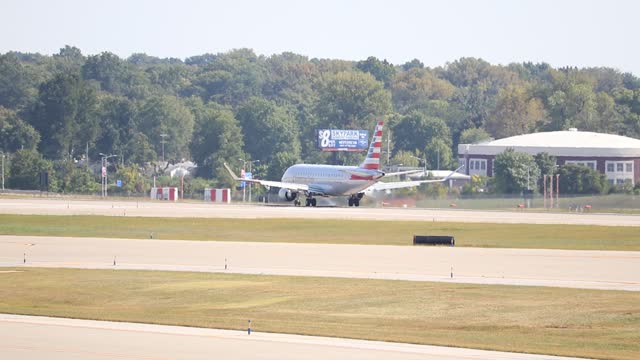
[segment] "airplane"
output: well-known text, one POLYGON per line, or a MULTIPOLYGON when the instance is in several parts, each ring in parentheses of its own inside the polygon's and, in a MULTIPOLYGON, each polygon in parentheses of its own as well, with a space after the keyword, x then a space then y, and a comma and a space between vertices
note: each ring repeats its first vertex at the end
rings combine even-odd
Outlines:
POLYGON ((234 180, 261 184, 266 187, 280 187, 279 196, 282 200, 293 201, 295 205, 300 205, 299 194, 303 193, 307 199, 305 205, 313 207, 317 206, 316 196, 327 197, 348 196, 348 205, 358 207, 363 196, 374 191, 413 187, 426 183, 445 182, 462 167, 455 170, 448 176, 442 179, 389 182, 380 182, 383 177, 402 175, 416 172, 416 170, 391 173, 386 173, 380 170, 380 161, 383 121, 379 121, 377 125, 365 159, 359 166, 326 165, 316 164, 297 164, 288 168, 283 175, 281 181, 273 181, 257 179, 249 179, 239 178, 226 163, 223 164, 234 180))

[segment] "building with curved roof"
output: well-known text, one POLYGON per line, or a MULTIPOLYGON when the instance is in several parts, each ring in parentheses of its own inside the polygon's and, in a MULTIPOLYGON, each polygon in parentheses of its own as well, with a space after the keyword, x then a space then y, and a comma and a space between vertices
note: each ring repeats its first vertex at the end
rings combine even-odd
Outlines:
POLYGON ((556 157, 558 165, 573 164, 586 166, 605 174, 608 181, 613 184, 623 184, 630 181, 633 185, 640 180, 640 140, 623 136, 600 133, 581 131, 573 128, 566 131, 543 132, 516 136, 474 144, 459 144, 458 149, 460 164, 464 164, 467 175, 478 175, 493 176, 493 162, 496 155, 510 148, 516 151, 534 155, 544 152, 556 157))

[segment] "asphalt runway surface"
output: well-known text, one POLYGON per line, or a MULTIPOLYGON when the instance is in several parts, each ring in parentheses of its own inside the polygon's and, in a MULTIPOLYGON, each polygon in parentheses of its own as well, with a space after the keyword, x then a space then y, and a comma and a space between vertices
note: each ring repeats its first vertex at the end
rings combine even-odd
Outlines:
POLYGON ((640 252, 519 249, 489 249, 485 248, 360 245, 227 242, 197 241, 14 236, 0 236, 0 267, 17 266, 111 269, 131 269, 238 273, 250 274, 336 277, 488 284, 567 287, 574 288, 640 291, 640 252))
POLYGON ((640 215, 575 213, 510 211, 494 211, 400 208, 352 208, 346 207, 328 208, 313 208, 285 206, 218 204, 187 202, 172 203, 157 201, 119 201, 99 200, 93 201, 50 199, 20 199, 0 198, 0 213, 9 214, 74 215, 97 215, 120 216, 155 217, 239 218, 288 218, 410 221, 470 222, 491 223, 569 224, 615 226, 640 226, 640 215))
POLYGON ((142 360, 191 359, 262 359, 266 360, 365 359, 408 360, 416 359, 431 360, 439 359, 452 360, 486 359, 505 360, 568 360, 573 358, 432 346, 332 338, 253 332, 249 336, 247 332, 187 327, 41 317, 0 314, 0 355, 5 359, 38 360, 75 360, 133 359, 142 360))
MULTIPOLYGON (((494 284, 553 286, 640 291, 640 252, 403 247, 389 246, 247 243, 110 239, 0 236, 0 266, 17 266, 223 272, 233 273, 366 278, 494 284)), ((373 359, 568 359, 556 357, 440 347, 254 332, 250 337, 246 333, 221 330, 6 315, 0 315, 0 357, 10 359, 219 359, 325 359, 330 358, 373 359)), ((612 226, 640 226, 640 215, 543 213, 496 211, 366 208, 299 208, 283 206, 222 205, 199 203, 187 203, 29 199, 0 198, 0 213, 15 214, 135 216, 154 217, 355 219, 366 220, 558 224, 582 224, 612 226)))

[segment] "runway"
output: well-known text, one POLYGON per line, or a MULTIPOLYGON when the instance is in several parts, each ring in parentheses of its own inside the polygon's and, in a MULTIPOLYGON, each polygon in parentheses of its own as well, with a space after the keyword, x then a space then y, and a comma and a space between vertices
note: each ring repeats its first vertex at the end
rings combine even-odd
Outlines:
MULTIPOLYGON (((44 267, 118 269, 135 269, 253 274, 364 278, 487 284, 566 287, 592 289, 640 291, 640 252, 509 249, 263 243, 205 242, 200 241, 0 236, 0 267, 44 267)), ((0 355, 13 359, 205 359, 218 358, 249 359, 319 359, 334 358, 369 359, 569 359, 556 357, 453 348, 277 334, 254 333, 249 337, 246 333, 221 330, 6 315, 0 315, 0 355)), ((0 198, 0 214, 85 215, 164 217, 241 218, 284 218, 505 223, 562 224, 582 224, 612 226, 640 226, 640 215, 544 213, 495 211, 365 208, 298 208, 283 206, 223 205, 192 203, 18 199, 0 198)))
POLYGON ((114 269, 135 269, 181 271, 220 272, 250 274, 338 277, 487 284, 565 287, 575 288, 640 291, 640 252, 516 249, 348 245, 190 241, 176 240, 154 240, 12 236, 0 236, 0 267, 21 266, 114 269))
POLYGON ((0 354, 7 359, 34 360, 38 359, 65 360, 141 359, 148 360, 181 359, 255 359, 274 360, 281 359, 304 360, 327 359, 366 359, 383 358, 389 360, 437 359, 454 360, 485 359, 508 360, 568 360, 573 358, 432 346, 280 334, 254 332, 249 336, 247 332, 187 327, 142 324, 0 314, 0 354))
POLYGON ((200 203, 172 203, 156 201, 116 201, 102 200, 90 201, 53 199, 12 199, 0 198, 0 214, 77 215, 135 216, 140 217, 187 217, 210 218, 286 218, 408 221, 503 223, 561 224, 616 226, 640 226, 640 215, 612 214, 604 214, 509 211, 448 210, 438 209, 360 208, 312 208, 285 206, 245 205, 227 205, 200 203))

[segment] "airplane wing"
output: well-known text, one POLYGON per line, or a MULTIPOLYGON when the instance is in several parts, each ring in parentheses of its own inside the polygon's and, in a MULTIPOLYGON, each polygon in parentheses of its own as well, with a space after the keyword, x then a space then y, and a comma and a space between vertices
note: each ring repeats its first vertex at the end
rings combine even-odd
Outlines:
POLYGON ((389 190, 393 189, 419 186, 422 184, 428 183, 443 182, 449 179, 446 178, 445 177, 444 179, 430 180, 405 181, 393 182, 378 182, 372 185, 364 191, 370 191, 389 190))
POLYGON ((392 176, 396 176, 410 174, 414 174, 422 172, 424 172, 424 170, 409 170, 407 171, 395 172, 389 173, 385 173, 386 178, 387 177, 392 176))
POLYGON ((305 184, 290 183, 274 181, 255 179, 247 179, 239 178, 231 169, 225 162, 224 166, 230 174, 234 180, 255 183, 257 183, 266 187, 273 187, 284 188, 292 190, 301 191, 309 191, 309 186, 305 184))
POLYGON ((392 182, 378 182, 365 189, 366 192, 375 191, 388 190, 402 188, 413 187, 428 183, 446 182, 448 180, 461 169, 465 166, 464 165, 453 171, 446 177, 441 179, 423 180, 408 181, 392 182))

